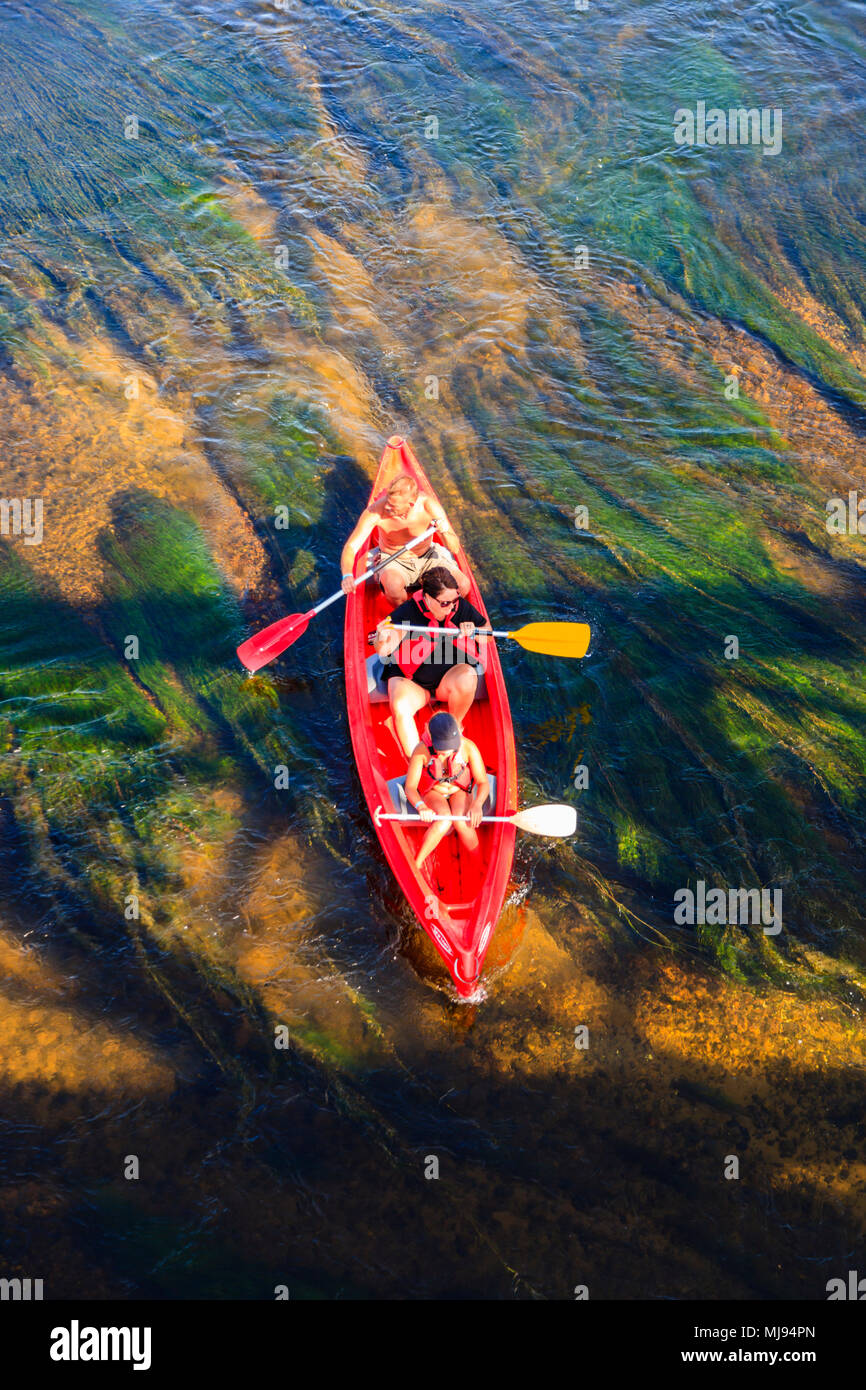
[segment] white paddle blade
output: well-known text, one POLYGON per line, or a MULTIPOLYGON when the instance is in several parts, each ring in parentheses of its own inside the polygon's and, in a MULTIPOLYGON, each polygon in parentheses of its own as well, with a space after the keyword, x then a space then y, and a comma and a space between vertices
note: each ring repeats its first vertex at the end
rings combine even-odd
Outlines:
POLYGON ((566 837, 575 834, 577 822, 577 813, 574 807, 562 804, 545 804, 517 812, 512 819, 512 823, 518 828, 535 834, 553 837, 566 837))

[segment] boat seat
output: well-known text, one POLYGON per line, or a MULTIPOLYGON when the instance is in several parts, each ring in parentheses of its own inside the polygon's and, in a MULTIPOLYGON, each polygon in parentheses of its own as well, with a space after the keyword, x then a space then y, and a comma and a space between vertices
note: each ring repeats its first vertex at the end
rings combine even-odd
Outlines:
MULTIPOLYGON (((375 653, 366 660, 367 682, 368 693, 371 703, 378 703, 387 702, 388 698, 387 684, 384 673, 384 668, 379 655, 375 653)), ((485 699, 487 695, 484 671, 480 670, 475 696, 476 700, 485 699)))
MULTIPOLYGON (((393 778, 388 781, 388 788, 394 810, 402 814, 408 813, 413 817, 417 818, 418 814, 416 809, 408 803, 404 790, 406 778, 406 773, 399 777, 393 778)), ((490 793, 485 803, 484 810, 484 815, 494 814, 496 802, 497 780, 496 776, 488 771, 487 775, 490 786, 490 793)))

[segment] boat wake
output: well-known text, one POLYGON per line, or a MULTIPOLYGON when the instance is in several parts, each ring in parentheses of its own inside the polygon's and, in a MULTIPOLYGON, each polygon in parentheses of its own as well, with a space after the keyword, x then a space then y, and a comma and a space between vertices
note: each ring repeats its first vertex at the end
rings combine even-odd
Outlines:
POLYGON ((448 989, 447 992, 452 1001, 460 1005, 476 1005, 484 1001, 488 998, 488 990, 483 984, 479 984, 472 994, 467 997, 460 996, 454 989, 448 989))
POLYGON ((523 884, 516 886, 510 896, 506 899, 505 906, 519 906, 523 904, 529 894, 531 883, 528 881, 523 884))

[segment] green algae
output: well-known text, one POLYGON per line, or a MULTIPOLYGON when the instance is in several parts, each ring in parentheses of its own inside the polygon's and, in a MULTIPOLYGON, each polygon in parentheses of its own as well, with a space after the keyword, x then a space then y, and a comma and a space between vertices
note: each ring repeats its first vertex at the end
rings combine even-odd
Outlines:
MULTIPOLYGON (((528 513, 508 560, 509 576, 526 600, 536 589, 534 566, 521 559, 536 546, 548 559, 544 616, 573 609, 575 590, 594 595, 593 608, 620 679, 617 691, 605 680, 605 720, 593 733, 600 782, 589 799, 593 829, 629 819, 609 843, 620 868, 655 885, 685 883, 697 857, 729 883, 795 882, 807 862, 813 864, 815 894, 795 930, 830 932, 843 916, 856 931, 862 919, 853 861, 842 869, 800 798, 833 797, 838 810, 845 809, 853 837, 863 808, 862 683, 858 647, 837 636, 836 605, 780 571, 764 545, 764 510, 707 493, 703 482, 661 470, 628 468, 629 505, 619 500, 620 474, 608 465, 603 479, 588 470, 589 455, 560 454, 536 437, 498 450, 498 460, 540 504, 528 513), (592 538, 580 539, 568 525, 568 511, 578 502, 589 507, 592 538), (683 702, 683 669, 699 671, 705 698, 683 702), (741 660, 725 662, 722 643, 731 631, 740 637, 741 660), (562 541, 555 541, 545 504, 552 501, 563 518, 562 541), (628 769, 609 751, 618 748, 625 729, 632 755, 628 769), (827 715, 827 686, 852 692, 827 715), (642 791, 653 786, 652 821, 642 791)), ((767 941, 752 937, 752 967, 741 964, 749 942, 736 950, 724 933, 705 932, 700 940, 725 969, 774 969, 767 941)), ((641 435, 641 455, 656 458, 683 427, 663 409, 641 435)), ((729 447, 709 429, 702 469, 730 478, 729 447)), ((573 708, 585 683, 583 674, 550 673, 560 708, 573 708)), ((802 504, 804 486, 763 452, 777 483, 790 486, 792 511, 802 504)), ((605 335, 618 354, 621 340, 605 335)))
MULTIPOLYGON (((178 968, 158 959, 147 939, 173 952, 187 916, 179 851, 185 841, 221 843, 239 823, 236 817, 208 806, 203 793, 225 779, 242 788, 247 757, 271 780, 275 764, 290 756, 291 735, 267 677, 254 683, 225 668, 240 616, 193 520, 153 499, 138 497, 126 521, 103 539, 107 596, 100 618, 100 629, 114 639, 115 651, 101 645, 92 630, 38 590, 14 558, 3 555, 4 641, 15 645, 17 662, 0 687, 8 755, 2 762, 3 787, 28 848, 29 863, 21 866, 57 903, 89 917, 95 933, 130 929, 153 980, 220 1061, 227 1056, 214 1029, 182 1008, 171 981, 178 968), (125 662, 120 654, 132 635, 140 642, 140 659, 125 662), (69 700, 82 707, 73 721, 62 721, 69 700), (196 595, 194 604, 176 604, 181 593, 196 595), (131 894, 137 899, 133 916, 126 910, 131 894)), ((211 991, 228 991, 245 1017, 256 1017, 256 1000, 214 945, 198 939, 190 964, 211 991)))
MULTIPOLYGON (((115 778, 122 778, 127 790, 145 787, 158 770, 158 745, 165 732, 165 722, 83 621, 40 592, 20 562, 9 552, 0 555, 0 584, 3 596, 2 636, 6 653, 14 652, 14 664, 5 668, 0 686, 8 742, 15 741, 18 767, 37 781, 44 805, 53 804, 56 815, 71 817, 106 797, 115 778)), ((11 769, 7 759, 0 774, 9 777, 11 769)))
POLYGON ((305 401, 278 390, 253 408, 235 407, 226 422, 228 459, 227 466, 232 483, 245 507, 260 521, 267 521, 277 542, 282 533, 293 533, 299 528, 313 530, 322 517, 324 502, 322 483, 324 460, 321 451, 337 452, 336 441, 322 414, 305 401), (277 509, 288 508, 287 526, 277 525, 277 509))

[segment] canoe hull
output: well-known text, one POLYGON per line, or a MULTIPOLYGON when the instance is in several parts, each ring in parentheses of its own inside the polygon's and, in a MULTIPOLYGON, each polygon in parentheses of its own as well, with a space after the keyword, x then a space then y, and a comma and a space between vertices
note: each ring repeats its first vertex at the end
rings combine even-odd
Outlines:
MULTIPOLYGON (((367 805, 388 863, 410 907, 447 966, 458 995, 467 1000, 476 992, 483 964, 509 886, 515 845, 515 827, 498 823, 481 826, 479 851, 467 855, 454 831, 447 835, 419 872, 413 861, 424 832, 420 823, 379 822, 377 810, 393 811, 387 781, 406 772, 406 760, 393 731, 388 703, 370 703, 365 662, 373 651, 366 637, 391 610, 374 579, 347 599, 345 622, 345 661, 348 716, 355 758, 367 805)), ((488 770, 497 774, 495 814, 508 815, 517 809, 517 775, 513 728, 500 661, 493 641, 487 643, 486 699, 474 701, 463 730, 478 745, 488 770)), ((384 449, 370 499, 379 496, 398 473, 410 474, 424 492, 435 498, 435 492, 407 442, 394 435, 384 449)), ((486 610, 462 547, 455 559, 471 584, 468 600, 486 615, 486 610)), ((354 570, 356 577, 365 572, 372 537, 359 552, 354 570)), ((417 718, 420 732, 430 712, 428 707, 417 718)))

